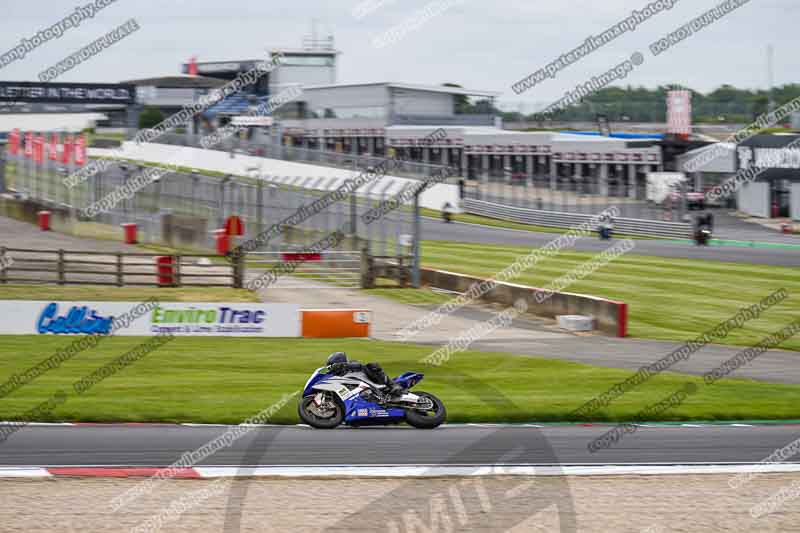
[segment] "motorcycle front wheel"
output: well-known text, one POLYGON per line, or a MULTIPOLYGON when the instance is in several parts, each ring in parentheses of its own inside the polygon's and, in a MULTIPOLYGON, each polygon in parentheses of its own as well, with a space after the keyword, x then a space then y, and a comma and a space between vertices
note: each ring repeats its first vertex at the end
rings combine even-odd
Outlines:
POLYGON ((344 418, 344 407, 339 399, 333 396, 331 392, 324 393, 324 402, 318 407, 314 401, 316 394, 309 395, 302 398, 298 405, 298 415, 303 422, 314 428, 321 429, 332 429, 341 424, 344 418))
POLYGON ((443 423, 446 419, 446 410, 442 401, 437 397, 432 394, 424 392, 414 392, 421 398, 426 398, 432 401, 432 408, 425 410, 406 409, 406 420, 410 426, 420 429, 432 429, 437 427, 443 423))

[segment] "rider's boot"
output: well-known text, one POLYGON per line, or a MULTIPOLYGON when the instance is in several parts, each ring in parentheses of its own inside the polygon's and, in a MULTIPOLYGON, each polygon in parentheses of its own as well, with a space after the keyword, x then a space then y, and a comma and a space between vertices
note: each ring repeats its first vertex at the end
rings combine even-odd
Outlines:
POLYGON ((387 398, 391 400, 396 400, 401 397, 405 390, 402 386, 392 381, 387 383, 387 387, 386 394, 387 398))

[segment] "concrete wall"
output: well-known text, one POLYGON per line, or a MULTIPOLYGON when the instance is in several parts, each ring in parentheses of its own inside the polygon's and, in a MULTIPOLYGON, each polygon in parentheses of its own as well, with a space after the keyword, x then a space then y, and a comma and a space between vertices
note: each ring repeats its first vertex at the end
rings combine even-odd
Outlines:
POLYGON ((770 218, 770 194, 769 183, 765 182, 751 182, 743 185, 737 192, 739 210, 751 216, 766 218, 770 218))
POLYGON ((792 183, 791 188, 791 194, 790 198, 791 208, 791 218, 795 221, 800 221, 800 183, 792 183))
MULTIPOLYGON (((540 305, 533 297, 539 289, 521 285, 497 282, 497 286, 480 297, 484 301, 511 306, 521 298, 528 303, 528 313, 538 316, 553 318, 559 315, 576 314, 595 317, 595 328, 608 335, 622 337, 627 336, 627 304, 591 296, 571 293, 555 293, 540 305)), ((472 285, 486 280, 475 277, 438 270, 422 269, 422 284, 461 293, 467 292, 472 285)))
MULTIPOLYGON (((72 229, 72 221, 69 213, 66 209, 46 204, 42 202, 30 199, 18 199, 8 196, 4 197, 0 197, 0 216, 6 217, 36 225, 38 225, 38 211, 43 210, 51 211, 50 226, 53 231, 64 233, 70 233, 72 229)), ((28 246, 22 242, 19 246, 24 248, 28 246)))
POLYGON ((203 247, 206 243, 209 230, 208 225, 209 221, 205 218, 190 216, 170 214, 162 215, 161 236, 161 241, 172 247, 203 247))

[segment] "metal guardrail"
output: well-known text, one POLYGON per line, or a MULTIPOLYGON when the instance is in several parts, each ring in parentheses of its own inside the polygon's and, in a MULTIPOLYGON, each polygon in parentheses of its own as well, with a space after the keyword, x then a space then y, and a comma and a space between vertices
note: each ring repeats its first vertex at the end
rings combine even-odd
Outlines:
POLYGON ((259 271, 266 270, 281 263, 292 264, 296 266, 290 276, 281 276, 276 283, 276 288, 287 289, 316 289, 320 288, 331 289, 339 288, 344 289, 361 288, 361 275, 362 253, 357 251, 326 250, 319 253, 311 253, 300 250, 283 250, 285 251, 248 252, 245 259, 246 265, 259 271))
MULTIPOLYGON (((561 228, 568 228, 576 226, 591 220, 593 215, 528 209, 472 199, 464 199, 462 206, 466 213, 519 223, 561 228)), ((614 232, 627 235, 667 238, 691 238, 691 225, 687 223, 667 222, 641 219, 623 218, 614 218, 614 232)))

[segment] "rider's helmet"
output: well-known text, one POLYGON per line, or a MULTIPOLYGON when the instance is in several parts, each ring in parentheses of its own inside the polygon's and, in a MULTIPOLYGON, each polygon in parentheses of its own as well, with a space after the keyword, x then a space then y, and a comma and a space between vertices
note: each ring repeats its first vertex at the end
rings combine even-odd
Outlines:
POLYGON ((347 355, 343 352, 336 352, 331 354, 327 360, 327 365, 329 366, 338 363, 347 363, 347 355))

